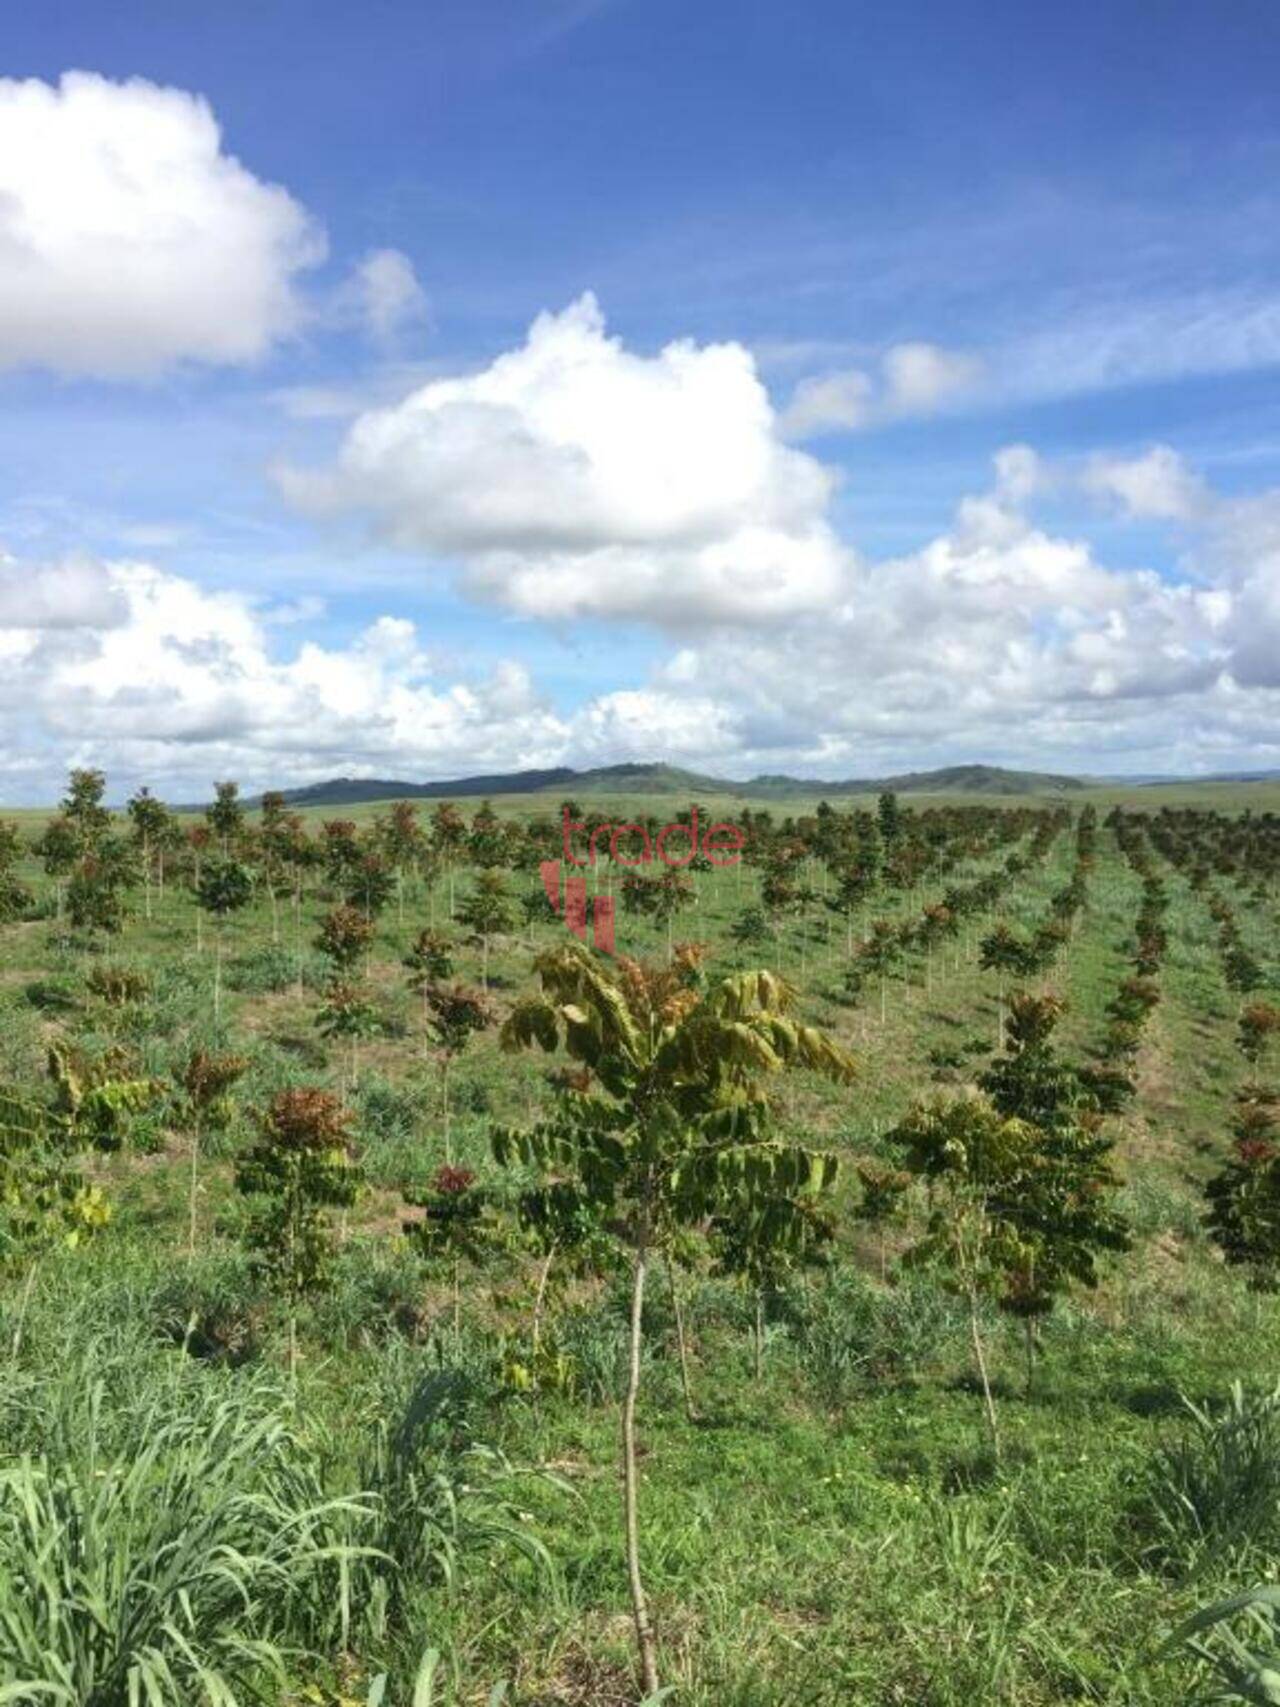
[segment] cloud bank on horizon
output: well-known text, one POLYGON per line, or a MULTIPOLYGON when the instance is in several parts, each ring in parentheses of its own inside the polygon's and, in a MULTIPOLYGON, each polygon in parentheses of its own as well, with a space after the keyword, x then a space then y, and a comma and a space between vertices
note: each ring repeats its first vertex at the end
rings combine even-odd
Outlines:
POLYGON ((245 561, 210 567, 177 543, 162 551, 40 550, 40 537, 0 554, 0 799, 50 799, 63 766, 84 762, 188 796, 227 774, 254 788, 345 774, 412 776, 659 758, 742 776, 779 768, 828 777, 980 759, 1084 771, 1191 770, 1280 764, 1280 485, 1222 488, 1171 442, 1121 440, 1109 450, 991 444, 988 477, 954 493, 949 520, 898 552, 860 543, 858 474, 842 447, 942 421, 990 434, 987 414, 1025 379, 992 349, 906 337, 823 363, 780 385, 729 316, 715 340, 684 331, 645 346, 611 333, 595 293, 536 308, 526 334, 494 355, 409 369, 405 341, 428 340, 435 309, 408 253, 382 242, 328 266, 331 237, 299 197, 230 154, 210 103, 192 91, 74 71, 54 82, 0 80, 0 362, 22 394, 110 422, 109 395, 160 388, 197 413, 220 371, 237 373, 258 434, 275 419, 276 363, 335 404, 296 412, 308 427, 239 470, 297 555, 290 593, 245 561), (360 344, 336 389, 326 339, 360 344), (560 681, 555 652, 594 661, 560 681), (363 560, 379 569, 357 598, 363 560))

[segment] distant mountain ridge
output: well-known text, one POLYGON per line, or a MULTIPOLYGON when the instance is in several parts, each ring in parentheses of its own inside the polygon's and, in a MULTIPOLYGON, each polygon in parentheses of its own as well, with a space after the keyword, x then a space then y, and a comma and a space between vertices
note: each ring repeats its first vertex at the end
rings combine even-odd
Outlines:
POLYGON ((852 779, 828 782, 798 779, 787 776, 759 776, 740 786, 743 792, 758 797, 776 791, 781 796, 804 794, 838 795, 876 793, 886 790, 903 793, 918 792, 950 792, 1012 795, 1081 789, 1087 786, 1081 779, 1071 776, 1015 770, 979 764, 968 764, 921 772, 912 772, 871 779, 852 779))
POLYGON ((1263 770, 1214 773, 1206 776, 1189 778, 1145 777, 1140 779, 1145 786, 1155 786, 1172 781, 1194 781, 1208 783, 1238 783, 1242 784, 1280 781, 1280 769, 1265 769, 1263 770))
POLYGON ((400 780, 341 778, 279 791, 287 803, 294 806, 358 804, 380 801, 419 798, 444 798, 534 792, 563 785, 579 775, 569 767, 507 774, 481 775, 439 783, 417 783, 400 780))
POLYGON ((879 778, 832 780, 798 778, 787 775, 762 775, 743 782, 718 778, 660 763, 633 762, 581 770, 568 767, 480 775, 427 783, 387 779, 336 778, 282 792, 287 803, 300 807, 336 807, 402 799, 439 799, 506 795, 632 793, 683 795, 688 801, 703 795, 748 799, 830 798, 884 791, 970 793, 1017 795, 1080 789, 1086 786, 1079 778, 972 764, 879 778))

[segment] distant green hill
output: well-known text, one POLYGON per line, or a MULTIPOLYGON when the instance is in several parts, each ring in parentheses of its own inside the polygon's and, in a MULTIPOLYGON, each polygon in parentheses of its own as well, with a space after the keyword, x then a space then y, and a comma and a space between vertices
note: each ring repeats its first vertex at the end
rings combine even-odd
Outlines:
POLYGON ((966 765, 875 779, 820 780, 778 775, 759 776, 744 782, 713 777, 661 763, 626 763, 578 771, 568 767, 482 775, 425 784, 401 780, 338 778, 283 792, 288 803, 301 807, 336 807, 399 799, 432 799, 552 793, 577 797, 603 793, 673 795, 691 800, 704 796, 778 800, 872 794, 889 788, 897 792, 974 793, 1011 796, 1080 789, 1086 785, 1074 777, 1010 770, 992 766, 966 765))
POLYGON ((1068 776, 1012 770, 991 766, 973 764, 890 776, 882 778, 816 782, 784 776, 758 776, 738 790, 753 797, 821 794, 826 797, 884 792, 975 793, 1005 795, 1019 795, 1081 789, 1087 785, 1079 779, 1068 776))
POLYGON ((572 791, 575 795, 601 793, 676 794, 691 799, 699 794, 743 796, 749 792, 749 786, 742 783, 713 777, 661 763, 636 763, 632 762, 596 768, 571 774, 572 791))
POLYGON ((534 792, 569 784, 580 774, 567 768, 505 774, 482 775, 445 782, 419 783, 400 780, 337 778, 298 788, 281 791, 286 802, 298 807, 353 805, 380 801, 419 798, 448 798, 534 792))

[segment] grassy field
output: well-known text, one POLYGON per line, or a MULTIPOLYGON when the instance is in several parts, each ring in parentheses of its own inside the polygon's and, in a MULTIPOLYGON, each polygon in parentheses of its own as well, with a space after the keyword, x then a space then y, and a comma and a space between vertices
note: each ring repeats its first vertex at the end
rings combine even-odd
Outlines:
MULTIPOLYGON (((534 957, 569 940, 554 918, 500 930, 488 949, 449 915, 450 877, 410 881, 383 909, 356 975, 377 1020, 356 1047, 317 1030, 326 972, 316 933, 338 896, 321 874, 308 878, 298 911, 256 892, 219 930, 175 868, 164 887, 132 888, 118 935, 68 928, 54 884, 28 850, 16 869, 35 901, 0 931, 0 1085, 44 1102, 50 1046, 66 1048, 82 1077, 167 1087, 120 1120, 118 1147, 92 1147, 81 1166, 111 1205, 111 1221, 72 1248, 10 1245, 0 1344, 9 1360, 0 1403, 0 1700, 125 1704, 141 1664, 159 1702, 216 1701, 210 1669, 238 1678, 235 1699, 288 1703, 510 1702, 600 1707, 639 1700, 623 1556, 617 1432, 628 1277, 607 1259, 566 1268, 547 1294, 544 1361, 528 1355, 540 1263, 510 1235, 473 1260, 426 1261, 404 1231, 445 1160, 442 1061, 403 963, 429 919, 451 938, 457 978, 487 987, 494 1020, 450 1066, 448 1158, 502 1198, 528 1181, 492 1159, 494 1129, 528 1129, 554 1105, 548 1057, 500 1050, 497 1024, 534 986, 534 957), (326 1087, 347 1104, 364 1184, 353 1204, 327 1213, 336 1249, 330 1281, 301 1304, 297 1374, 289 1376, 287 1313, 246 1249, 248 1204, 234 1178, 272 1096, 296 1085, 326 1087), (244 1057, 228 1106, 202 1134, 191 1241, 192 1132, 171 1089, 197 1047, 244 1057), (137 976, 132 996, 92 976, 103 969, 137 976), (420 1699, 412 1681, 429 1649, 440 1657, 420 1699)), ((685 1707, 967 1707, 971 1703, 1162 1703, 1191 1699, 1200 1673, 1186 1651, 1160 1656, 1161 1638, 1195 1606, 1277 1575, 1280 1511, 1280 1317, 1217 1252, 1203 1228, 1203 1185, 1227 1157, 1234 1096, 1246 1073, 1235 1040, 1241 997, 1223 981, 1214 918, 1183 872, 1152 854, 1170 899, 1159 995, 1131 1069, 1137 1092, 1109 1122, 1133 1248, 1106 1260, 1097 1290, 1072 1288, 1046 1320, 1028 1389, 1020 1322, 988 1305, 982 1314, 1003 1451, 992 1458, 964 1303, 939 1277, 899 1260, 922 1236, 929 1205, 920 1187, 887 1229, 859 1219, 858 1160, 896 1160, 892 1131, 918 1100, 959 1093, 1000 1049, 1001 980, 979 965, 978 942, 999 922, 1030 932, 1072 876, 1080 809, 1098 806, 1098 848, 1069 938, 1028 988, 1066 1003, 1056 1040, 1066 1060, 1094 1061, 1128 963, 1142 883, 1104 819, 1110 808, 1275 812, 1280 786, 1206 785, 1076 793, 1043 861, 1018 874, 993 910, 851 995, 848 952, 875 919, 902 921, 1006 859, 1005 844, 870 898, 851 920, 835 909, 831 867, 808 855, 798 869, 813 898, 773 919, 763 945, 740 945, 732 928, 760 900, 761 866, 700 873, 669 934, 707 945, 707 976, 767 963, 797 986, 800 1014, 854 1056, 852 1084, 797 1071, 770 1084, 776 1131, 840 1157, 829 1259, 768 1290, 757 1352, 754 1295, 693 1235, 675 1253, 697 1421, 686 1414, 670 1270, 658 1264, 648 1290, 640 1427, 640 1537, 664 1684, 685 1707), (1243 1381, 1246 1422, 1198 1423, 1188 1404, 1220 1412, 1243 1381)), ((1263 971, 1255 1000, 1280 991, 1277 888, 1219 882, 1263 971)), ((620 910, 619 949, 663 964, 668 928, 620 910)), ((902 797, 904 817, 965 805, 1022 813, 1061 802, 902 797)), ((615 820, 671 812, 668 800, 591 797, 589 808, 615 820)), ((525 795, 492 803, 503 819, 547 809, 525 795)), ((537 886, 533 860, 506 877, 514 898, 537 886)), ((451 879, 456 910, 476 885, 463 861, 451 879)), ((369 830, 376 808, 310 815, 350 818, 369 830)), ((743 801, 704 802, 728 818, 743 801)))

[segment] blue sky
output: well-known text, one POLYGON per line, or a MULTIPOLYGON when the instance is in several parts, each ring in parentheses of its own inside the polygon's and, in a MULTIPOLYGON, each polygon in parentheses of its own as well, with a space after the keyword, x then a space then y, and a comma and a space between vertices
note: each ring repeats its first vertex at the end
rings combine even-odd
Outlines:
POLYGON ((48 798, 61 765, 86 760, 184 792, 230 770, 257 784, 352 771, 424 776, 511 765, 663 756, 735 773, 785 768, 829 776, 974 758, 1104 772, 1196 770, 1280 764, 1280 286, 1279 12, 1271 5, 745 4, 546 0, 259 4, 47 4, 9 19, 0 72, 0 566, 0 656, 12 664, 0 798, 48 798), (656 472, 691 420, 670 478, 656 472))

